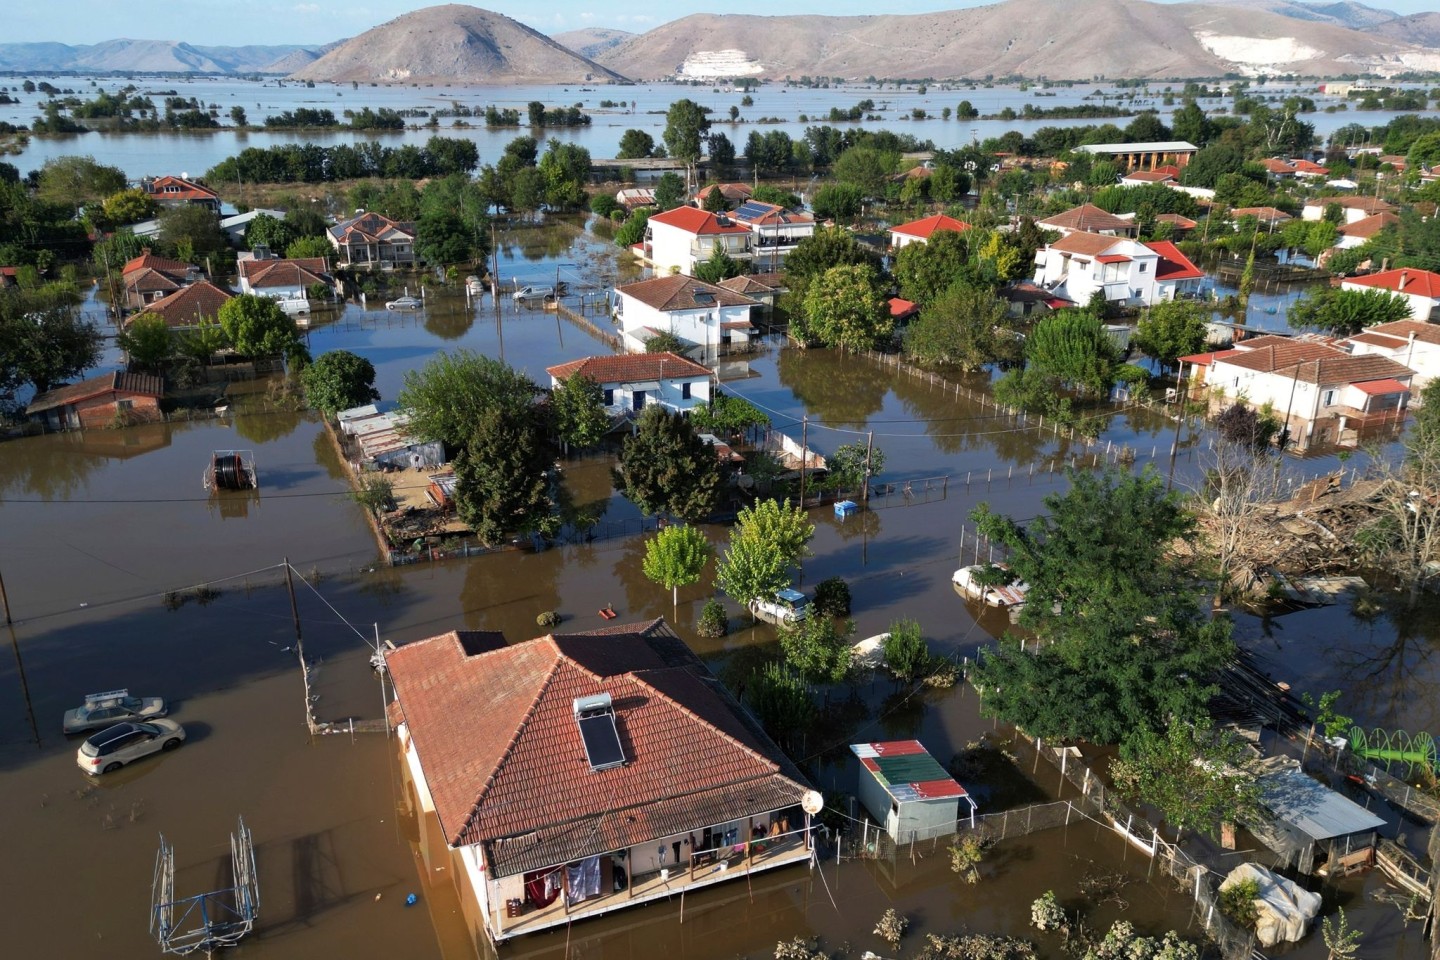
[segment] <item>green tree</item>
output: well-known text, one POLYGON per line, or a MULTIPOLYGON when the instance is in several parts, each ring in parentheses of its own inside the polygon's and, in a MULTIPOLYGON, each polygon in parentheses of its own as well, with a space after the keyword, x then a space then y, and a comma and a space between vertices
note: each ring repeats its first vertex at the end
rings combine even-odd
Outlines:
POLYGON ((1233 732, 1215 729, 1207 720, 1194 722, 1171 718, 1163 734, 1144 729, 1122 746, 1122 756, 1110 765, 1111 776, 1122 797, 1129 803, 1148 803, 1159 809, 1168 823, 1178 831, 1193 830, 1218 839, 1218 825, 1252 816, 1258 809, 1259 789, 1254 777, 1245 771, 1247 747, 1233 732))
POLYGON ((1055 312, 1037 323, 1026 343, 1025 356, 1027 365, 1084 393, 1104 397, 1115 381, 1115 371, 1120 359, 1118 347, 1095 315, 1083 310, 1069 309, 1055 312))
POLYGON ((619 149, 616 155, 617 159, 641 159, 650 157, 654 151, 655 142, 652 136, 643 130, 635 129, 628 129, 622 134, 619 145, 619 149))
POLYGON ((247 116, 245 108, 239 105, 235 105, 230 108, 229 116, 233 124, 237 127, 243 127, 247 126, 247 116))
POLYGON ((713 513, 718 503, 721 481, 720 465, 713 449, 698 437, 692 424, 682 415, 652 404, 642 411, 635 434, 624 441, 618 467, 614 472, 615 487, 648 515, 662 512, 693 522, 701 520, 713 513))
POLYGON ((770 424, 770 418, 751 402, 743 398, 721 392, 715 395, 708 404, 691 408, 690 420, 699 430, 716 432, 723 436, 742 432, 751 427, 770 424))
POLYGON ((201 318, 197 324, 179 333, 176 340, 176 348, 181 355, 192 359, 202 367, 210 365, 213 356, 227 345, 227 339, 223 330, 213 318, 201 318))
POLYGON ((472 427, 489 411, 499 411, 502 416, 519 420, 527 417, 540 390, 530 378, 501 361, 463 349, 436 354, 422 369, 406 371, 398 403, 408 414, 410 431, 423 441, 440 440, 453 450, 463 449, 471 437, 472 427))
POLYGON ((669 210, 679 206, 685 196, 686 189, 684 181, 676 174, 672 172, 665 172, 656 182, 654 193, 656 203, 662 211, 669 210))
POLYGON ((882 647, 886 667, 897 678, 904 681, 919 679, 926 671, 930 663, 930 653, 923 637, 919 623, 911 619, 901 619, 891 623, 882 647))
POLYGON ((751 709, 766 731, 778 743, 792 751, 801 743, 804 732, 808 730, 816 715, 816 707, 803 678, 793 670, 778 662, 771 661, 761 670, 752 672, 749 682, 745 686, 745 697, 751 709))
POLYGON ((1232 145, 1223 143, 1202 147, 1182 171, 1181 181, 1185 185, 1215 189, 1223 175, 1240 172, 1245 162, 1245 154, 1241 149, 1232 145))
POLYGON ((248 357, 262 357, 283 356, 303 362, 308 359, 303 341, 293 318, 282 310, 276 301, 270 298, 247 294, 242 294, 225 302, 218 311, 218 320, 227 339, 237 352, 248 357))
POLYGON ((125 172, 116 167, 98 163, 93 156, 65 155, 45 161, 38 173, 36 195, 40 200, 75 210, 115 194, 126 189, 127 179, 125 172))
POLYGON ((1289 324, 1296 329, 1313 328, 1322 330, 1337 336, 1351 336, 1370 326, 1407 319, 1412 316, 1408 300, 1383 289, 1373 288, 1360 291, 1326 287, 1306 294, 1292 304, 1288 317, 1289 324))
POLYGON ((673 102, 667 112, 663 139, 669 156, 685 164, 687 171, 686 185, 693 183, 695 167, 702 155, 702 144, 711 124, 703 107, 688 98, 673 102))
MULTIPOLYGON (((729 255, 725 244, 717 243, 713 245, 711 254, 706 260, 696 265, 694 275, 697 279, 717 284, 726 279, 739 276, 745 272, 743 264, 729 255)), ((717 190, 712 196, 719 194, 717 190)))
POLYGON ((1406 433, 1401 457, 1377 457, 1373 467, 1381 483, 1376 500, 1377 514, 1355 534, 1355 545, 1368 563, 1390 572, 1410 589, 1409 601, 1412 605, 1418 600, 1420 587, 1432 578, 1440 560, 1440 511, 1434 508, 1440 501, 1440 380, 1432 380, 1423 390, 1415 408, 1414 419, 1406 433))
POLYGON ((252 250, 262 245, 274 252, 282 252, 297 236, 287 220, 274 217, 268 214, 261 213, 252 219, 246 228, 244 242, 252 250))
POLYGON ((1327 960, 1350 960, 1357 954, 1363 931, 1349 928, 1342 906, 1338 911, 1337 917, 1327 917, 1322 920, 1322 937, 1328 951, 1327 960))
POLYGON ((890 337, 895 324, 881 291, 878 277, 869 266, 852 264, 832 267, 811 284, 805 299, 805 329, 827 346, 859 351, 872 349, 890 337))
POLYGON ((174 336, 169 326, 161 316, 155 314, 143 313, 131 321, 117 337, 117 345, 128 354, 130 365, 156 373, 163 373, 167 363, 174 351, 174 336))
POLYGON ((457 214, 447 211, 425 212, 416 223, 415 253, 430 266, 443 266, 471 261, 474 253, 472 240, 473 234, 457 214))
POLYGON ((673 524, 662 529, 646 543, 646 553, 642 563, 642 571, 649 580, 672 590, 673 607, 678 611, 678 588, 699 582, 703 570, 713 553, 713 548, 699 527, 673 524))
POLYGON ((187 262, 193 262, 228 250, 228 242, 220 229, 215 214, 203 207, 196 205, 183 205, 162 210, 159 215, 159 237, 165 248, 173 252, 177 259, 187 262))
POLYGON ((832 617, 814 615, 793 623, 782 625, 779 630, 779 640, 784 662, 798 673, 804 682, 838 683, 844 680, 851 662, 851 640, 855 627, 851 620, 839 626, 832 617))
POLYGON ((758 598, 771 596, 790 582, 790 568, 809 554, 808 544, 814 533, 814 526, 809 522, 803 509, 786 501, 782 504, 771 498, 739 511, 735 526, 731 529, 729 545, 717 565, 716 584, 737 602, 747 605, 758 598))
POLYGON ((832 183, 823 185, 816 190, 813 199, 813 208, 816 216, 821 219, 839 222, 853 219, 861 212, 863 201, 863 192, 857 185, 845 183, 832 183))
POLYGON ((1173 367, 1179 357, 1200 352, 1206 344, 1208 311, 1195 302, 1177 300, 1158 303, 1151 307, 1138 323, 1134 338, 1135 346, 1165 367, 1173 367))
POLYGON ((568 211, 581 209, 587 198, 585 187, 592 165, 590 153, 585 148, 573 143, 563 143, 553 137, 548 141, 545 154, 540 159, 538 169, 545 181, 545 203, 551 210, 568 211))
POLYGON ((837 227, 815 229, 812 235, 801 240, 785 261, 786 284, 789 292, 783 298, 785 311, 790 314, 792 320, 804 314, 804 303, 811 284, 827 270, 833 267, 850 264, 864 264, 879 273, 881 260, 878 255, 860 244, 850 231, 837 227))
POLYGON ((10 289, 0 291, 0 394, 26 383, 32 384, 38 394, 72 378, 99 362, 102 339, 98 328, 81 317, 67 297, 63 300, 40 293, 10 289))
POLYGON ((913 359, 926 363, 954 364, 966 370, 977 370, 990 362, 1018 360, 1022 342, 1013 331, 1005 303, 987 289, 958 282, 922 311, 905 329, 903 340, 905 353, 913 359))
POLYGON ((326 258, 334 255, 334 248, 325 238, 317 236, 301 236, 287 245, 284 251, 286 257, 295 259, 316 258, 326 258))
POLYGON ((641 242, 644 238, 648 221, 652 211, 647 208, 634 211, 615 233, 615 244, 623 249, 627 249, 641 242))
POLYGON ((1068 492, 1045 497, 1046 513, 1024 526, 981 505, 971 514, 981 534, 1010 548, 1010 569, 1030 586, 1020 623, 1040 644, 1008 636, 998 648, 984 654, 973 672, 976 685, 984 690, 983 710, 1042 738, 1083 739, 1098 744, 1121 743, 1148 731, 1162 731, 1171 718, 1193 719, 1204 716, 1215 671, 1233 655, 1229 620, 1204 616, 1197 573, 1170 551, 1170 544, 1195 537, 1195 521, 1158 473, 1148 468, 1137 476, 1118 471, 1097 475, 1070 471, 1068 492))
POLYGON ((321 355, 301 372, 301 380, 309 405, 327 417, 334 417, 336 413, 378 400, 381 396, 374 386, 376 373, 371 361, 346 350, 332 350, 321 355))
POLYGON ((838 446, 827 460, 829 474, 828 483, 840 490, 855 491, 883 471, 886 459, 883 450, 868 443, 857 442, 838 446))
POLYGON ((839 182, 851 184, 859 189, 864 197, 884 197, 889 177, 899 169, 900 155, 898 151, 881 150, 874 147, 861 145, 848 148, 836 158, 832 168, 833 175, 839 182))
POLYGON ((612 425, 609 417, 605 410, 603 390, 595 380, 582 374, 575 374, 558 382, 551 391, 550 406, 557 436, 567 448, 587 449, 598 445, 612 425))
POLYGON ((482 410, 455 462, 457 515, 485 545, 495 546, 513 535, 548 530, 553 522, 553 505, 548 474, 551 458, 533 404, 517 412, 495 405, 482 410))
POLYGON ((956 284, 974 279, 970 232, 942 230, 934 233, 927 242, 906 244, 895 256, 894 274, 902 296, 924 308, 933 303, 956 284))
POLYGON ((154 201, 141 189, 128 189, 114 193, 106 199, 103 209, 105 219, 112 225, 122 225, 133 224, 153 217, 156 209, 154 201))

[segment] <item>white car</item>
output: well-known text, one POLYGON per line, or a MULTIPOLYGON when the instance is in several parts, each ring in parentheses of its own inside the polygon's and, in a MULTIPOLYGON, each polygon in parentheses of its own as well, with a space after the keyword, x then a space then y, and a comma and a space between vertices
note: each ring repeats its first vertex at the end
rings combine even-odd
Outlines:
POLYGON ((155 752, 174 750, 182 744, 186 735, 183 727, 175 720, 161 719, 153 722, 139 723, 123 723, 112 726, 88 738, 77 751, 77 764, 86 774, 95 775, 114 772, 129 763, 155 752))
POLYGON ((548 285, 535 284, 523 286, 512 293, 513 300, 518 301, 552 297, 555 293, 555 287, 548 285))
POLYGON ((392 301, 386 302, 385 306, 387 310, 397 311, 402 310, 419 310, 424 306, 423 301, 417 298, 408 296, 403 296, 392 301))
POLYGON ((762 619, 779 624, 792 624, 805 619, 808 614, 810 599, 805 594, 791 588, 785 588, 776 592, 772 599, 753 599, 749 605, 751 612, 762 619))

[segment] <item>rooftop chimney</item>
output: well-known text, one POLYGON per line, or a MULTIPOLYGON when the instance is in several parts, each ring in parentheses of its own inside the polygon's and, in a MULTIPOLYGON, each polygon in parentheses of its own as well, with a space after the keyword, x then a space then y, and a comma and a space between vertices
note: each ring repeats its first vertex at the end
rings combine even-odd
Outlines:
POLYGON ((1403 291, 1409 279, 1408 276, 1408 270, 1401 270, 1397 291, 1403 291))

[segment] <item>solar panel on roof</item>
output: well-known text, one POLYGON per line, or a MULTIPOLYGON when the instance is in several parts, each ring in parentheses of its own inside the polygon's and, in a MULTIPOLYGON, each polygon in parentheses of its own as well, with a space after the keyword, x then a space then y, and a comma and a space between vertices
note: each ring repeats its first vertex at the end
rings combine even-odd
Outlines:
POLYGON ((625 757, 616 726, 611 697, 607 694, 599 694, 594 696, 579 698, 574 701, 575 716, 592 772, 624 765, 625 757))
POLYGON ((761 217, 770 212, 772 207, 768 205, 754 201, 747 201, 738 208, 735 212, 737 218, 742 219, 753 219, 761 217))

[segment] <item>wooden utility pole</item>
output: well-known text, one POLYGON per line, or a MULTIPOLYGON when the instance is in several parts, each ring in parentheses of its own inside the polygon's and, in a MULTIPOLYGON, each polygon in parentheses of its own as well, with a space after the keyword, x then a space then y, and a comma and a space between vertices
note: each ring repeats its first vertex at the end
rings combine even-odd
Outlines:
POLYGON ((3 575, 0 575, 0 606, 3 606, 4 622, 8 625, 12 623, 11 613, 8 601, 8 597, 5 590, 3 579, 3 575))
POLYGON ((298 607, 295 592, 293 585, 292 569, 287 556, 284 560, 286 582, 289 598, 297 644, 297 650, 303 663, 304 658, 303 651, 303 640, 301 624, 298 614, 298 607))
POLYGON ((862 491, 862 502, 868 504, 869 492, 869 480, 871 476, 871 460, 873 448, 873 430, 867 434, 867 442, 864 477, 862 491))
POLYGON ((806 489, 806 470, 808 458, 808 414, 802 418, 802 446, 800 472, 800 508, 804 509, 806 489))

